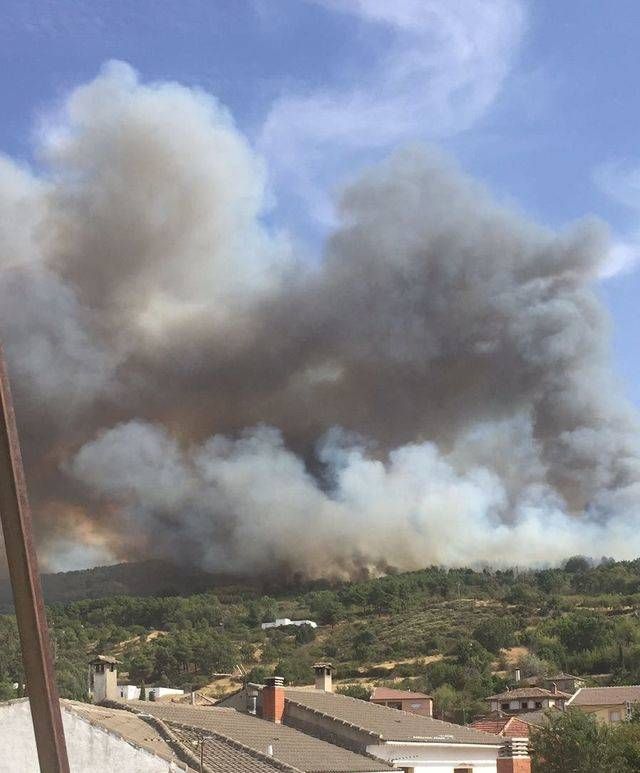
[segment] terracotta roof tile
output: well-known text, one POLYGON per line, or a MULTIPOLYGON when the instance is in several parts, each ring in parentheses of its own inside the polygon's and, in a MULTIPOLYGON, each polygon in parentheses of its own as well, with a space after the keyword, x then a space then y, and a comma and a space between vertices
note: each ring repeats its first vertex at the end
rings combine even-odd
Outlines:
POLYGON ((287 688, 285 692, 286 701, 302 707, 333 720, 337 723, 349 725, 381 740, 399 740, 459 744, 459 743, 493 745, 501 743, 501 738, 466 727, 364 701, 346 696, 318 690, 309 691, 303 689, 287 688))
POLYGON ((640 702, 640 685, 632 685, 630 686, 596 687, 592 688, 583 688, 579 689, 568 703, 571 706, 610 705, 625 703, 629 702, 632 703, 640 702))
POLYGON ((570 698, 569 694, 559 691, 553 692, 544 688, 534 687, 524 687, 515 689, 487 697, 486 700, 513 700, 531 698, 570 698))
POLYGON ((237 744, 233 744, 227 739, 211 734, 204 733, 196 728, 175 723, 167 722, 166 724, 178 740, 188 748, 192 749, 194 754, 199 758, 201 750, 201 744, 204 744, 202 751, 203 763, 214 773, 277 773, 301 773, 300 769, 268 759, 268 754, 259 754, 254 750, 237 744))
POLYGON ((488 717, 479 719, 468 725, 473 728, 484 732, 491 733, 508 737, 528 737, 529 733, 529 724, 523 721, 518 717, 508 717, 494 718, 488 717))
POLYGON ((382 761, 375 760, 369 756, 344 749, 306 734, 286 725, 280 725, 228 708, 187 706, 183 704, 139 701, 129 701, 122 705, 142 714, 146 713, 163 721, 171 727, 177 724, 208 731, 259 752, 264 755, 271 745, 274 760, 296 768, 307 773, 374 772, 389 770, 392 766, 382 761))

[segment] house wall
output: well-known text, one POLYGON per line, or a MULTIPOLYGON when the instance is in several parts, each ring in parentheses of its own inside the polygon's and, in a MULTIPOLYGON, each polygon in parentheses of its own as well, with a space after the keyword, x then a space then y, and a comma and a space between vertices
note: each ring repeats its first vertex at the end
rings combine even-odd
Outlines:
POLYGON ((344 724, 335 722, 329 718, 316 714, 302 707, 286 702, 285 706, 284 723, 306 733, 343 747, 362 753, 373 738, 368 734, 344 724))
POLYGON ((541 699, 520 699, 508 701, 491 701, 491 711, 493 712, 501 710, 506 710, 515 712, 520 711, 545 710, 557 705, 561 709, 563 701, 561 699, 549 698, 543 698, 541 699), (502 706, 508 702, 510 708, 506 709, 502 706), (526 703, 526 706, 522 705, 526 703))
MULTIPOLYGON (((222 699, 217 704, 224 707, 233 708, 239 711, 246 712, 248 711, 249 707, 247 692, 245 688, 222 699)), ((261 709, 261 691, 258 691, 257 700, 257 706, 261 709)))
POLYGON ((134 685, 119 685, 118 688, 120 696, 123 700, 136 700, 140 698, 141 689, 134 685))
MULTIPOLYGON (((116 771, 131 771, 137 773, 164 773, 184 771, 184 768, 131 745, 123 739, 102 729, 63 709, 62 715, 71 773, 112 773, 116 771)), ((0 773, 39 773, 39 768, 29 702, 24 700, 0 705, 0 773)))
POLYGON ((428 745, 428 751, 425 752, 426 746, 412 745, 407 746, 379 744, 366 747, 369 753, 393 763, 396 768, 400 769, 405 768, 417 773, 453 773, 458 766, 471 765, 473 773, 497 773, 497 761, 498 749, 493 749, 482 747, 456 745, 437 747, 433 745, 428 745))
POLYGON ((380 705, 389 706, 393 708, 398 708, 398 704, 403 711, 431 717, 433 703, 431 699, 382 699, 373 700, 370 702, 380 705))
POLYGON ((574 706, 584 712, 595 716, 597 720, 610 724, 626 719, 626 704, 622 703, 603 706, 602 705, 594 706, 574 706), (611 715, 615 713, 619 714, 620 718, 619 720, 615 720, 611 715))

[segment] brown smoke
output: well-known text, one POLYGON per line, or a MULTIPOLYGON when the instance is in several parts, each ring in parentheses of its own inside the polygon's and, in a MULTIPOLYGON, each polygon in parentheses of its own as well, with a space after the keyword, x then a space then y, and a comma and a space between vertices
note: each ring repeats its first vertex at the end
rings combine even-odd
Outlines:
POLYGON ((291 237, 262 225, 265 177, 263 167, 224 109, 206 94, 169 83, 142 85, 124 64, 111 64, 94 81, 74 92, 40 132, 42 170, 36 175, 0 157, 0 328, 8 350, 42 547, 52 565, 149 556, 188 557, 209 569, 262 572, 278 566, 319 576, 390 564, 406 569, 434 562, 543 563, 578 552, 632 556, 638 552, 635 523, 640 513, 640 439, 638 419, 611 372, 607 317, 592 288, 608 246, 605 228, 587 221, 560 235, 541 228, 494 202, 484 189, 432 151, 407 148, 345 188, 339 206, 340 221, 319 264, 301 259, 291 237))

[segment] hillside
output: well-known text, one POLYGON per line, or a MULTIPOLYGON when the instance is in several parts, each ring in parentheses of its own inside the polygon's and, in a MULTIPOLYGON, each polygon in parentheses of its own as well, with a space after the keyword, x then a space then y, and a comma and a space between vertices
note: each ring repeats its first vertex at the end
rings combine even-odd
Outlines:
MULTIPOLYGON (((45 600, 47 604, 66 603, 86 599, 96 599, 121 595, 148 597, 155 596, 190 595, 203 592, 209 589, 237 583, 237 579, 205 572, 199 569, 180 566, 165 561, 150 560, 146 561, 95 567, 85 570, 42 575, 42 583, 45 600)), ((0 584, 0 614, 12 609, 11 587, 8 579, 1 579, 0 584)), ((246 587, 250 584, 248 580, 241 580, 246 587)))
MULTIPOLYGON (((233 682, 212 682, 212 674, 230 672, 239 664, 256 681, 276 671, 292 683, 309 683, 313 661, 326 658, 336 664, 339 686, 357 695, 373 684, 392 684, 435 693, 439 715, 462 721, 483 711, 482 697, 504 688, 517 664, 526 676, 544 675, 561 669, 612 683, 640 682, 640 562, 605 562, 594 568, 578 557, 562 568, 526 572, 431 568, 354 583, 283 588, 265 596, 254 583, 215 583, 206 592, 187 595, 110 596, 98 582, 86 583, 98 598, 48 606, 56 643, 58 677, 63 694, 81 698, 86 688, 86 661, 91 653, 115 653, 122 662, 121 674, 132 681, 199 689, 208 684, 210 694, 233 688, 233 682), (320 627, 261 631, 260 622, 280 616, 315 619, 320 627)), ((0 616, 0 692, 9 693, 8 683, 20 680, 19 650, 13 617, 0 616)), ((97 570, 92 580, 102 576, 116 583, 111 573, 97 570)), ((127 587, 121 578, 128 570, 115 567, 117 580, 127 587)), ((131 578, 137 577, 141 567, 131 567, 131 578)))

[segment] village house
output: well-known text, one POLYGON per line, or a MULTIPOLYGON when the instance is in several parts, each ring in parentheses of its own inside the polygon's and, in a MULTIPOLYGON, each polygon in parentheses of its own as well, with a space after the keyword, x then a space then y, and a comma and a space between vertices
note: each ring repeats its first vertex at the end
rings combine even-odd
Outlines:
POLYGON ((595 687, 579 689, 566 703, 567 708, 576 708, 593 715, 599 720, 606 723, 616 723, 628 719, 636 706, 640 709, 640 684, 631 686, 595 687))
POLYGON ((152 702, 134 701, 120 706, 140 715, 150 715, 187 739, 198 733, 211 734, 229 744, 235 744, 246 750, 266 755, 274 762, 303 773, 335 773, 339 772, 382 773, 393 769, 390 764, 365 753, 361 753, 338 746, 300 731, 295 728, 275 721, 278 709, 277 704, 270 706, 262 717, 254 716, 227 707, 215 706, 205 707, 169 702, 152 702))
POLYGON ((562 673, 542 678, 541 686, 553 692, 554 687, 557 690, 571 695, 587 684, 583 678, 569 674, 562 673))
POLYGON ((433 716, 433 700, 431 696, 419 692, 395 690, 387 687, 376 687, 373 691, 370 697, 370 702, 392 708, 430 717, 433 716))
POLYGON ((584 678, 562 672, 551 676, 537 676, 529 677, 523 680, 523 684, 527 686, 538 686, 552 691, 554 687, 558 690, 571 695, 576 692, 579 688, 586 686, 586 682, 584 678))
POLYGON ((280 678, 274 677, 265 685, 251 684, 222 700, 219 705, 235 709, 299 731, 307 735, 356 752, 370 755, 408 773, 435 771, 439 773, 456 773, 474 771, 478 773, 511 773, 530 770, 530 759, 526 752, 526 738, 513 746, 510 740, 470 728, 338 694, 332 692, 330 664, 316 664, 316 687, 284 687, 280 678))
POLYGON ((519 687, 495 695, 489 696, 485 699, 489 704, 489 713, 500 712, 511 714, 517 714, 532 711, 542 711, 552 708, 563 709, 566 702, 571 696, 556 689, 549 690, 538 687, 519 687))

